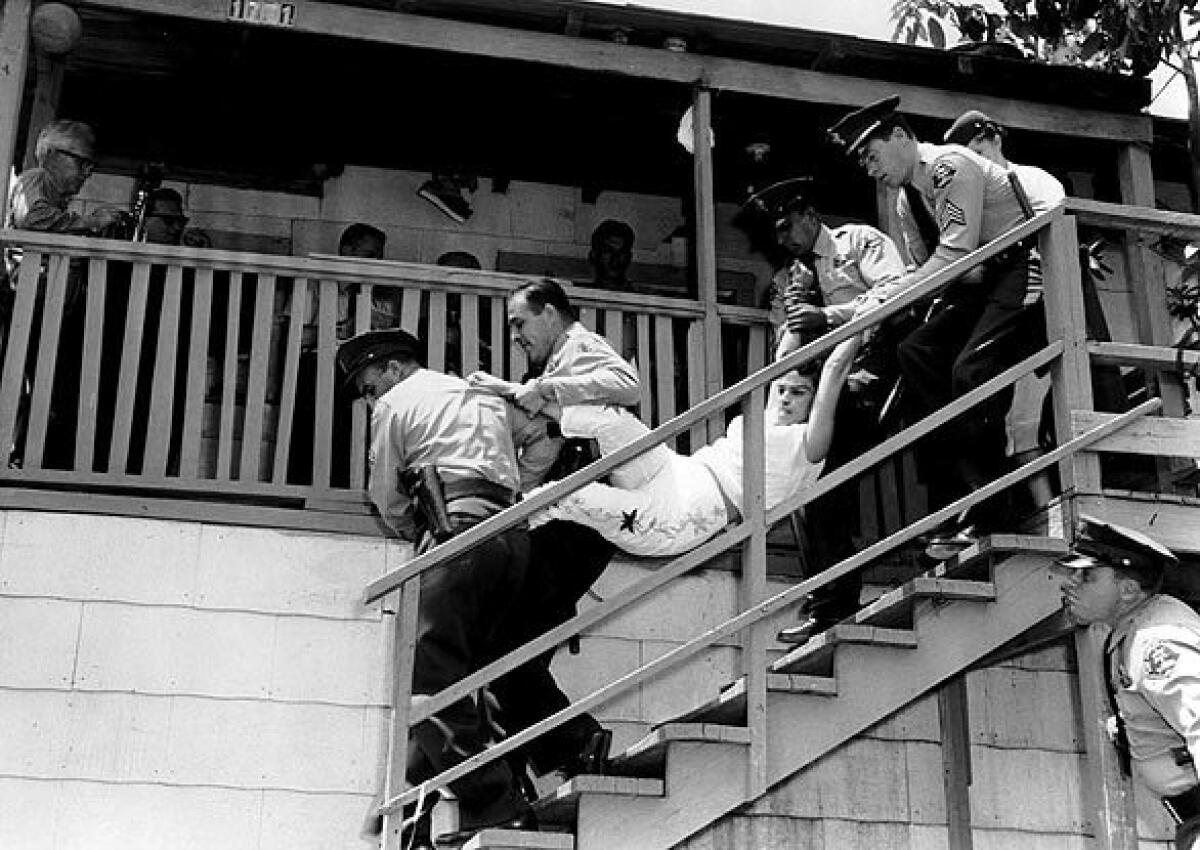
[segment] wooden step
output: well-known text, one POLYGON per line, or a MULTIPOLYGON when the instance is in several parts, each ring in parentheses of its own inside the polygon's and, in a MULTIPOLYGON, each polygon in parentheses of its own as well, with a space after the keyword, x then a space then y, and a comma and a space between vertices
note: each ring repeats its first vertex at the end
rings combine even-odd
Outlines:
POLYGON ((859 611, 851 620, 858 624, 890 627, 911 626, 915 604, 922 599, 995 601, 995 587, 991 582, 926 576, 920 576, 907 582, 900 587, 888 592, 859 611))
POLYGON ((572 833, 552 832, 543 832, 497 829, 485 829, 475 835, 462 846, 462 850, 575 850, 575 837, 572 833))
MULTIPOLYGON (((741 728, 745 721, 745 678, 742 677, 723 688, 717 698, 673 720, 672 723, 723 724, 721 728, 741 728)), ((768 672, 767 686, 770 693, 806 694, 827 697, 837 696, 837 682, 833 677, 798 674, 768 672)))
POLYGON ((663 779, 621 776, 580 775, 562 785, 549 795, 538 800, 534 805, 534 810, 540 824, 550 827, 559 826, 574 827, 580 799, 584 795, 594 795, 660 798, 665 795, 665 784, 663 779))
POLYGON ((689 722, 671 721, 654 729, 624 752, 610 760, 609 775, 649 777, 662 777, 670 743, 683 741, 742 744, 749 744, 749 732, 744 726, 723 724, 712 722, 689 722))
POLYGON ((987 579, 991 577, 991 567, 1001 559, 1020 553, 1044 554, 1048 556, 1064 556, 1068 550, 1065 540, 1057 538, 1034 535, 1000 533, 983 537, 954 557, 943 562, 925 573, 937 577, 976 578, 987 579))
POLYGON ((788 653, 770 667, 770 671, 775 673, 831 675, 833 671, 833 656, 838 644, 847 643, 864 644, 882 647, 913 649, 917 647, 916 634, 910 629, 896 629, 850 623, 843 623, 834 626, 788 653))

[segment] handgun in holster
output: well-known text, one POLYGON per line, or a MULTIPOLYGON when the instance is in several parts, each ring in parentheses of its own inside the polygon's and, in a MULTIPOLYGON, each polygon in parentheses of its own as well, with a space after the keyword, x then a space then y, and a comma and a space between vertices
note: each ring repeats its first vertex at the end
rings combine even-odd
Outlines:
POLYGON ((453 536, 453 529, 448 512, 442 480, 435 465, 423 465, 418 467, 405 469, 400 474, 400 484, 406 494, 416 507, 419 518, 436 542, 441 543, 453 536))

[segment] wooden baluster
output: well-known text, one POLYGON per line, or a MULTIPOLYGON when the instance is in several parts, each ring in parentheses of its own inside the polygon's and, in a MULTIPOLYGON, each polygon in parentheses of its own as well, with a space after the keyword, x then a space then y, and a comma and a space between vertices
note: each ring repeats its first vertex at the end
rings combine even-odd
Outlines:
POLYGON ((180 461, 180 479, 198 479, 201 474, 200 461, 202 444, 204 440, 203 425, 208 376, 208 349, 213 302, 214 274, 211 268, 196 269, 194 280, 184 410, 184 420, 181 438, 180 461))
POLYGON ((88 261, 88 278, 82 360, 81 364, 79 406, 76 435, 74 469, 86 472, 93 471, 99 391, 99 385, 106 300, 108 262, 100 258, 93 258, 88 261))
MULTIPOLYGON (((392 699, 392 715, 389 730, 388 762, 384 790, 384 800, 389 799, 399 794, 406 787, 406 771, 409 740, 409 721, 412 699, 412 681, 420 588, 420 578, 415 578, 402 585, 397 595, 397 609, 394 625, 392 661, 393 676, 392 699)), ((401 812, 385 815, 383 826, 383 847, 389 850, 407 850, 400 841, 401 812)))
POLYGON ((659 420, 653 417, 653 388, 654 378, 652 366, 650 335, 650 323, 648 314, 640 313, 636 315, 636 357, 640 388, 640 418, 653 428, 659 424, 659 420))
POLYGON ((417 335, 419 327, 421 300, 423 296, 423 290, 407 287, 403 290, 401 313, 401 328, 410 334, 417 335))
POLYGON ((461 350, 461 364, 464 377, 476 371, 484 368, 480 356, 480 312, 479 307, 480 297, 472 293, 463 293, 461 297, 460 330, 461 350))
POLYGON ((492 297, 490 301, 490 322, 492 334, 492 341, 491 360, 489 366, 489 372, 496 376, 503 376, 505 372, 505 355, 510 349, 509 336, 507 326, 506 314, 507 307, 505 299, 501 297, 492 297))
POLYGON ((276 276, 271 274, 259 274, 256 291, 250 359, 243 417, 241 456, 238 479, 251 482, 260 480, 260 461, 265 424, 267 375, 271 347, 272 317, 276 276))
POLYGON ((241 272, 232 272, 229 280, 221 400, 216 479, 229 481, 233 476, 233 444, 235 436, 236 390, 239 368, 238 344, 240 333, 240 308, 242 297, 243 276, 241 272))
POLYGON ((24 454, 24 469, 41 469, 49 417, 51 398, 59 349, 59 340, 66 295, 70 258, 64 255, 52 255, 48 260, 46 291, 42 312, 38 351, 29 410, 29 423, 24 454))
POLYGON ((18 417, 21 401, 25 393, 25 370, 34 309, 37 298, 43 256, 40 252, 25 250, 21 261, 13 311, 9 326, 2 380, 0 380, 0 451, 4 452, 0 459, 0 465, 6 464, 9 459, 9 453, 18 448, 17 443, 22 437, 18 417))
POLYGON ((272 481, 277 484, 286 484, 290 453, 292 429, 294 419, 301 348, 305 319, 308 313, 308 279, 297 278, 292 281, 290 304, 291 305, 285 349, 284 369, 278 407, 279 411, 275 436, 276 440, 272 481))
MULTIPOLYGON (((705 359, 694 354, 703 350, 704 344, 704 322, 700 320, 690 320, 687 332, 687 349, 689 356, 687 365, 688 377, 688 408, 695 406, 706 398, 707 385, 705 377, 705 359)), ((702 421, 692 426, 689 432, 692 451, 707 443, 707 425, 702 421)))
MULTIPOLYGON (((674 417, 676 412, 675 395, 675 351, 673 331, 673 319, 669 316, 654 316, 655 354, 655 366, 657 381, 656 391, 657 401, 658 423, 665 422, 674 417)), ((677 447, 677 438, 671 441, 677 447)))
MULTIPOLYGON (((350 412, 351 428, 349 444, 341 449, 349 452, 348 466, 349 470, 349 485, 351 489, 363 489, 366 485, 367 430, 370 414, 366 402, 362 400, 356 400, 352 403, 350 412)), ((357 300, 355 319, 356 328, 366 329, 371 327, 371 307, 374 298, 373 287, 366 285, 363 296, 357 300)), ((335 404, 338 397, 335 392, 335 404)), ((335 451, 340 450, 335 445, 335 451)))
POLYGON ((597 311, 595 308, 585 307, 579 310, 579 321, 589 330, 596 332, 597 326, 597 311))
POLYGON ((446 358, 445 353, 447 333, 447 300, 445 292, 439 290, 429 292, 428 331, 428 338, 425 342, 427 347, 427 362, 430 368, 439 371, 446 371, 446 358))
MULTIPOLYGON (((744 612, 768 596, 766 573, 765 475, 764 390, 760 388, 752 392, 743 403, 743 521, 753 529, 743 548, 739 611, 744 612)), ((768 637, 765 622, 746 628, 742 635, 742 661, 746 684, 747 727, 750 734, 750 748, 748 778, 748 797, 752 799, 766 792, 769 771, 767 731, 767 678, 766 649, 768 637)))
POLYGON ((126 318, 113 429, 107 467, 109 474, 124 475, 127 471, 140 359, 145 321, 150 272, 150 264, 142 262, 134 265, 131 279, 126 318))
POLYGON ((605 327, 605 336, 617 353, 624 357, 624 314, 621 310, 607 309, 604 311, 605 327))
POLYGON ((143 476, 155 478, 165 477, 169 451, 175 402, 174 391, 182 290, 182 266, 173 265, 167 268, 157 339, 145 449, 145 458, 142 468, 143 476))
POLYGON ((319 285, 315 412, 313 447, 313 484, 315 488, 328 490, 331 484, 332 419, 335 400, 334 392, 338 283, 332 280, 322 280, 319 285))

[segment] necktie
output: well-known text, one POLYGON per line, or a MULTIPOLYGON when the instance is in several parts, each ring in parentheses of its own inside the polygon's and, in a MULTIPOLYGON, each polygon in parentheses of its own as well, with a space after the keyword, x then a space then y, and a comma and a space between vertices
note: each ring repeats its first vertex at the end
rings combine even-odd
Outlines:
POLYGON ((1118 709, 1112 671, 1118 647, 1114 646, 1113 635, 1111 631, 1105 640, 1103 654, 1103 664, 1105 687, 1111 709, 1113 713, 1115 728, 1113 742, 1118 754, 1118 762, 1123 775, 1131 776, 1131 761, 1130 748, 1124 722, 1118 709))
POLYGON ((926 251, 926 258, 933 255, 939 241, 940 232, 921 192, 912 183, 905 183, 903 189, 910 210, 917 227, 926 251))

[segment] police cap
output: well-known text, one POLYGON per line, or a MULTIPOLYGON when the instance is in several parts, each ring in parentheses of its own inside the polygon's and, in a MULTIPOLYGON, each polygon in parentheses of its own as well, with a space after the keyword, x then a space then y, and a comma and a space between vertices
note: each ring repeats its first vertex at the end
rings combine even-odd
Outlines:
POLYGON ((965 146, 980 134, 989 130, 994 133, 1001 134, 1004 128, 984 113, 977 110, 969 110, 957 118, 943 136, 944 144, 957 144, 965 146))
POLYGON ((899 95, 893 95, 863 107, 848 114, 827 130, 827 137, 835 144, 843 146, 847 155, 852 156, 866 143, 869 137, 887 121, 895 115, 901 99, 899 95))
POLYGON ((350 386, 361 371, 374 363, 386 362, 388 358, 397 356, 407 359, 420 360, 423 347, 418 339, 405 331, 393 328, 367 331, 348 339, 339 346, 336 355, 336 360, 339 367, 345 374, 343 386, 350 386))
POLYGON ((802 210, 812 204, 811 192, 813 181, 811 177, 804 176, 785 179, 772 184, 750 195, 740 206, 738 214, 775 227, 793 210, 802 210))
POLYGON ((1146 535, 1113 523, 1086 516, 1081 516, 1079 529, 1071 552, 1057 563, 1061 566, 1074 569, 1086 569, 1098 566, 1107 566, 1153 579, 1160 579, 1166 567, 1178 565, 1178 559, 1169 549, 1146 535))

